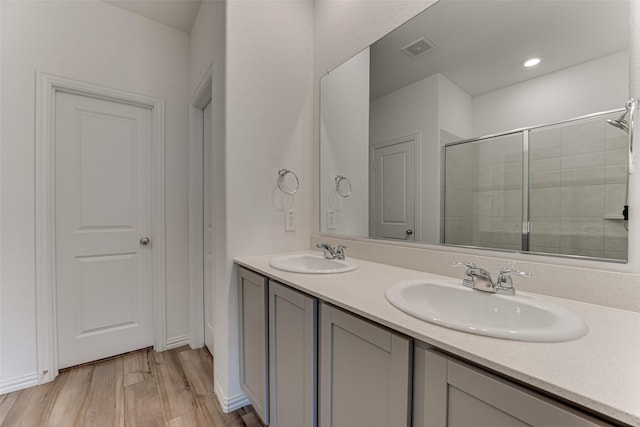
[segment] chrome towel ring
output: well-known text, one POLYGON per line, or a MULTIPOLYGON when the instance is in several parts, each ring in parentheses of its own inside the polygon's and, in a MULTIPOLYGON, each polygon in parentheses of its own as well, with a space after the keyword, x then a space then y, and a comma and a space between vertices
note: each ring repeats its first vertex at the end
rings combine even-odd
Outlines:
POLYGON ((344 198, 346 198, 350 196, 352 192, 352 188, 351 181, 346 177, 342 175, 338 175, 334 178, 335 182, 336 190, 337 194, 344 198))
POLYGON ((279 169, 278 174, 277 187, 284 193, 288 195, 293 195, 298 191, 299 187, 299 180, 296 174, 292 171, 288 169, 279 169), (295 180, 295 185, 287 185, 285 182, 285 177, 290 174, 295 180))

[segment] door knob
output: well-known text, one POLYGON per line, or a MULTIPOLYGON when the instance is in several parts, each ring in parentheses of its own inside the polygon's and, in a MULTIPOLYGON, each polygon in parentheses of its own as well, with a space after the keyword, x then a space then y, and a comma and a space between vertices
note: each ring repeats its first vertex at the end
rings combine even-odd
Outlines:
POLYGON ((413 230, 411 229, 407 229, 406 232, 407 235, 409 236, 413 234, 413 230))
POLYGON ((141 237, 139 241, 141 245, 148 245, 150 242, 150 238, 146 237, 141 237))

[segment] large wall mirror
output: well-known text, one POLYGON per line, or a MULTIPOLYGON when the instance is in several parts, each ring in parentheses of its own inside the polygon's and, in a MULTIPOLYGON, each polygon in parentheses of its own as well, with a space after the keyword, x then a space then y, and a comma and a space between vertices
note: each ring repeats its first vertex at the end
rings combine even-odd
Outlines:
POLYGON ((595 258, 623 262, 627 260, 626 215, 628 176, 629 22, 629 1, 535 0, 441 0, 321 78, 320 161, 320 233, 595 258), (540 62, 529 67, 525 62, 536 57, 540 62))

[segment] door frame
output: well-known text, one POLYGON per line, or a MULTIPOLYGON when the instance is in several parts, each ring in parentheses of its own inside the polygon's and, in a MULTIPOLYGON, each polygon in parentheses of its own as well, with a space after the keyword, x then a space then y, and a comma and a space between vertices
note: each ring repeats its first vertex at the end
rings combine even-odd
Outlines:
POLYGON ((414 228, 414 241, 418 241, 421 233, 420 219, 421 203, 422 203, 421 196, 421 135, 418 133, 375 143, 370 145, 369 150, 369 180, 370 184, 369 193, 369 209, 371 218, 369 218, 369 232, 371 236, 375 236, 375 226, 372 216, 375 215, 375 199, 376 195, 375 182, 375 171, 373 167, 375 160, 375 152, 379 149, 408 142, 414 142, 414 228))
POLYGON ((53 380, 58 374, 58 358, 55 253, 55 101, 57 92, 63 92, 117 102, 150 109, 152 122, 151 143, 151 206, 152 234, 154 247, 152 253, 152 297, 154 348, 158 352, 166 349, 166 281, 165 258, 165 125, 164 100, 134 93, 105 87, 36 71, 35 200, 35 237, 36 321, 38 380, 39 384, 53 380))
POLYGON ((190 314, 190 344, 192 348, 202 348, 205 343, 205 322, 203 298, 204 294, 204 259, 203 255, 204 243, 204 217, 203 212, 204 208, 203 185, 204 174, 203 167, 203 155, 204 151, 203 140, 203 111, 206 106, 213 98, 212 90, 213 86, 213 64, 210 65, 196 88, 190 100, 189 113, 189 157, 188 161, 189 169, 188 189, 189 199, 189 266, 190 314))

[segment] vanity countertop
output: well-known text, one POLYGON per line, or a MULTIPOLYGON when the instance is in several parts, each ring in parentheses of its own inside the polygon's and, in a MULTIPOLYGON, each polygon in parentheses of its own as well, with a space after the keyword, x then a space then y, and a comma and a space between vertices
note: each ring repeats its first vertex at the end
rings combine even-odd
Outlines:
MULTIPOLYGON (((358 270, 337 274, 302 274, 280 271, 269 266, 269 262, 276 254, 260 256, 235 258, 236 263, 344 309, 473 362, 633 426, 640 426, 640 314, 623 310, 540 295, 536 296, 566 307, 582 317, 589 326, 588 334, 574 341, 555 343, 538 343, 513 341, 482 336, 457 331, 419 320, 395 308, 385 299, 384 292, 388 286, 401 280, 444 277, 438 275, 361 260, 355 260, 359 266, 358 270)), ((513 283, 517 290, 518 283, 516 278, 513 283)), ((315 251, 305 251, 318 255, 315 251)))

